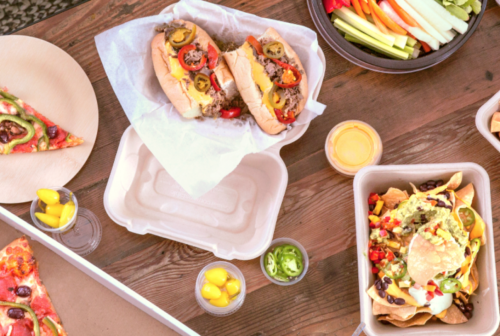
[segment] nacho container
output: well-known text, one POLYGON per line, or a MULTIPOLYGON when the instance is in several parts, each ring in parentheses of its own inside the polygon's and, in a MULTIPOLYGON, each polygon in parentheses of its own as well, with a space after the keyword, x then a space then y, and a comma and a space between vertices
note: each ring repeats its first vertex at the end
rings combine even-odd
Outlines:
POLYGON ((486 139, 489 142, 500 152, 500 139, 494 134, 490 132, 490 126, 493 114, 498 111, 500 111, 500 91, 496 94, 480 108, 476 115, 476 126, 479 131, 486 139))
POLYGON ((354 188, 356 223, 356 231, 361 320, 367 325, 364 331, 367 335, 471 335, 492 335, 497 329, 500 321, 495 260, 494 241, 494 236, 492 224, 492 213, 489 176, 481 166, 473 163, 452 163, 448 164, 440 164, 369 166, 359 171, 354 180, 354 188), (366 256, 369 238, 369 228, 367 220, 368 206, 367 200, 371 192, 383 193, 390 187, 394 187, 411 192, 410 181, 417 185, 431 179, 438 179, 448 180, 454 173, 463 171, 463 181, 461 187, 473 182, 476 194, 473 202, 473 206, 486 222, 486 245, 482 247, 478 255, 477 264, 480 277, 480 284, 471 301, 474 305, 474 314, 472 319, 464 324, 450 325, 443 323, 430 321, 424 326, 417 326, 407 329, 403 329, 380 323, 372 313, 372 300, 365 291, 374 284, 374 277, 371 271, 371 263, 366 256))
POLYGON ((0 206, 0 250, 12 241, 26 235, 34 251, 35 257, 39 262, 40 276, 69 335, 84 335, 133 336, 142 334, 154 336, 159 335, 169 336, 178 335, 190 335, 194 336, 198 334, 155 305, 97 267, 48 236, 39 230, 0 206))
MULTIPOLYGON (((147 148, 131 125, 123 134, 104 196, 104 206, 111 219, 118 224, 137 234, 152 234, 201 248, 213 252, 215 256, 228 260, 236 259, 247 260, 256 258, 265 252, 271 243, 278 215, 288 182, 288 171, 279 153, 282 147, 299 139, 309 128, 309 124, 294 126, 287 134, 285 139, 264 151, 245 156, 238 166, 213 189, 198 199, 193 199, 166 171, 147 148)), ((313 93, 312 97, 316 100, 319 94, 324 76, 324 72, 318 86, 308 88, 313 93)), ((318 55, 326 70, 326 62, 322 49, 318 46, 318 55)), ((173 10, 175 4, 164 9, 161 13, 167 13, 173 10)))

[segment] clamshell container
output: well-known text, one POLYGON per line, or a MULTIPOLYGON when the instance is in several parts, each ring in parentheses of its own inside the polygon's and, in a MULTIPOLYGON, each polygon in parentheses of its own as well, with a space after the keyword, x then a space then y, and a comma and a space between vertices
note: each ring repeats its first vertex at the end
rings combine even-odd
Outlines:
POLYGON ((492 222, 492 213, 489 176, 483 168, 473 163, 451 163, 444 164, 401 165, 385 166, 368 166, 359 171, 354 180, 354 186, 359 286, 361 319, 366 325, 364 331, 366 335, 439 335, 493 335, 497 329, 500 321, 495 260, 495 246, 492 222), (486 224, 486 245, 481 247, 478 255, 477 264, 480 278, 479 285, 471 301, 474 305, 473 318, 464 324, 450 325, 440 322, 429 321, 425 326, 417 326, 404 330, 391 325, 383 325, 372 313, 372 300, 365 291, 373 285, 375 279, 371 271, 371 263, 366 256, 369 242, 369 229, 367 217, 368 209, 368 204, 367 200, 371 192, 383 193, 390 187, 395 187, 412 193, 409 181, 417 185, 432 179, 442 179, 447 181, 455 172, 463 171, 463 180, 460 188, 472 182, 476 191, 472 206, 482 217, 486 224))
POLYGON ((498 111, 500 111, 500 91, 496 94, 487 102, 481 107, 476 115, 476 126, 480 133, 500 152, 500 139, 494 134, 490 132, 490 126, 493 114, 498 111))
MULTIPOLYGON (((282 147, 295 141, 305 133, 309 124, 294 126, 287 134, 285 139, 267 150, 259 153, 247 155, 232 173, 227 176, 212 190, 198 199, 194 199, 185 192, 153 156, 132 127, 124 131, 104 197, 105 209, 112 220, 137 234, 152 234, 201 248, 213 252, 217 257, 228 260, 236 259, 247 260, 256 258, 266 251, 272 240, 277 218, 288 182, 288 175, 286 167, 279 153, 282 147)), ((310 89, 313 93, 313 98, 317 100, 323 79, 322 77, 318 85, 310 89)), ((323 52, 318 47, 318 54, 326 69, 326 64, 323 52)))

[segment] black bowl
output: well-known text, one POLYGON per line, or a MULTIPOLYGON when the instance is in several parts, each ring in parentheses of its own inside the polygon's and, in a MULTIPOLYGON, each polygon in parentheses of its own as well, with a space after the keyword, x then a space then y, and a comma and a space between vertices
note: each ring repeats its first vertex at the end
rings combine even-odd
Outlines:
POLYGON ((462 46, 472 35, 481 21, 487 5, 487 0, 483 0, 481 12, 477 15, 472 15, 468 23, 469 27, 468 31, 464 34, 459 34, 449 43, 445 45, 437 51, 432 52, 427 55, 411 60, 395 60, 376 56, 370 53, 366 52, 349 42, 341 35, 333 25, 323 6, 322 0, 307 0, 309 10, 316 27, 329 45, 342 56, 353 63, 364 68, 378 72, 389 73, 409 73, 419 71, 433 66, 443 61, 449 57, 462 46))

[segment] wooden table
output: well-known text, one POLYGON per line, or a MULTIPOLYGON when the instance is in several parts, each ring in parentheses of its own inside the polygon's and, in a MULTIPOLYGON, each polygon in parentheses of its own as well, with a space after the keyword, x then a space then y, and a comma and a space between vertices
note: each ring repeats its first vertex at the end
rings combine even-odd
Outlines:
MULTIPOLYGON (((306 134, 300 140, 282 149, 282 156, 289 170, 289 184, 281 210, 274 237, 289 237, 299 240, 308 251, 311 263, 307 276, 296 286, 280 287, 267 281, 261 271, 258 260, 234 262, 246 276, 248 295, 242 309, 229 318, 215 318, 203 313, 195 301, 194 290, 195 278, 202 267, 216 259, 212 253, 151 235, 137 235, 114 223, 106 214, 103 204, 103 195, 122 133, 130 124, 113 92, 96 51, 94 36, 108 29, 133 19, 155 14, 174 1, 142 0, 94 0, 23 30, 18 33, 44 39, 64 49, 80 63, 93 84, 100 108, 100 126, 95 148, 86 165, 67 187, 76 192, 83 206, 92 210, 100 218, 104 230, 101 245, 87 259, 203 335, 352 335, 360 320, 352 179, 341 176, 330 168, 324 153, 324 142, 330 129, 342 120, 355 119, 366 121, 378 130, 384 144, 383 164, 437 163, 470 161, 478 163, 488 171, 491 179, 495 235, 500 234, 498 224, 500 205, 494 201, 500 197, 500 154, 480 135, 475 126, 475 115, 479 107, 500 89, 500 9, 492 0, 477 31, 465 45, 450 58, 434 68, 410 75, 386 75, 367 71, 348 62, 327 46, 320 36, 320 44, 326 54, 327 70, 319 101, 328 105, 324 115, 314 120, 306 134)), ((303 25, 315 29, 304 0, 221 0, 217 3, 261 16, 303 25)), ((29 222, 29 203, 5 207, 29 222)))

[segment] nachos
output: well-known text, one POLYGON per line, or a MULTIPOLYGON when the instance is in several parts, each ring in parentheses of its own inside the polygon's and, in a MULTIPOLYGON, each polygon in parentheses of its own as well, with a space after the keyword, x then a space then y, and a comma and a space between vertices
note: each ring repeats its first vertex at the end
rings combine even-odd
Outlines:
POLYGON ((368 256, 372 263, 372 272, 376 277, 374 284, 366 292, 373 300, 373 313, 379 320, 402 328, 426 324, 430 320, 439 320, 448 324, 464 323, 473 317, 474 306, 469 300, 480 283, 476 264, 477 256, 481 246, 485 244, 485 223, 472 205, 474 197, 474 188, 471 183, 457 191, 462 182, 462 172, 453 175, 447 183, 441 180, 430 180, 417 187, 410 183, 413 189, 413 194, 392 187, 383 195, 371 193, 368 200, 369 208, 368 216, 370 231, 370 239, 368 249, 368 256))

